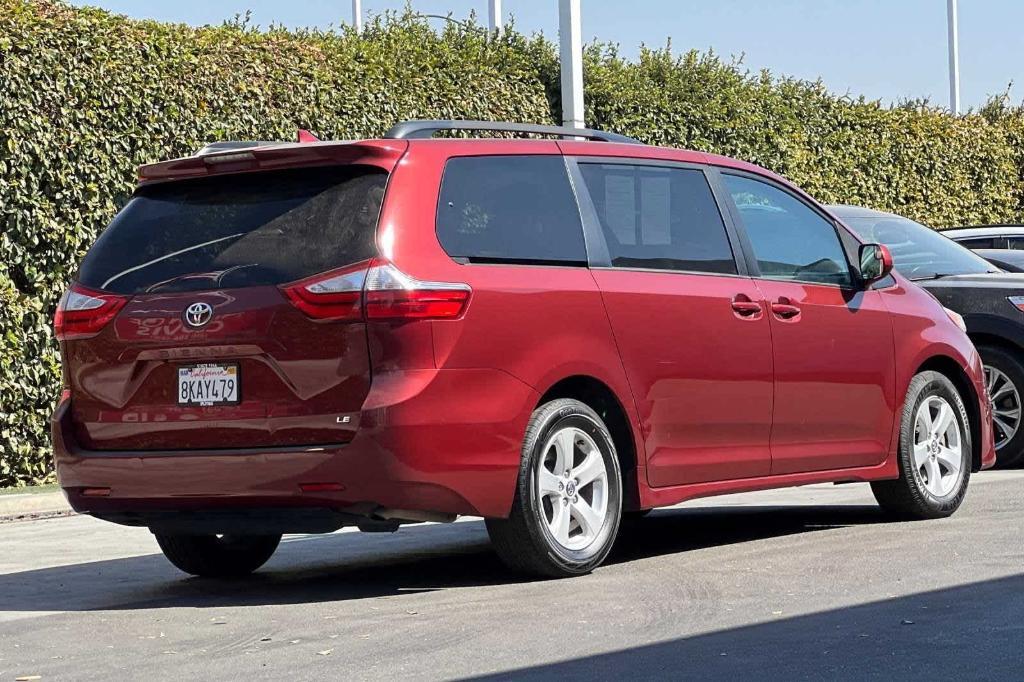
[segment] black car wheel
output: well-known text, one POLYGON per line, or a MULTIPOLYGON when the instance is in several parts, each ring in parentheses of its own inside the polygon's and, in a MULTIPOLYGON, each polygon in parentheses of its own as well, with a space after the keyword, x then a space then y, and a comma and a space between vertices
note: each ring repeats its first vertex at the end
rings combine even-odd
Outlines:
POLYGON ((1021 391, 1024 387, 1024 367, 1018 354, 998 346, 980 345, 978 349, 984 364, 986 385, 993 407, 993 424, 998 466, 1005 467, 1019 466, 1024 460, 1024 428, 1021 428, 1022 405, 1021 400, 1021 391))
POLYGON ((182 571, 196 576, 218 578, 238 577, 250 574, 264 564, 274 553, 281 539, 281 535, 253 536, 215 535, 177 535, 155 534, 156 540, 167 559, 182 571))

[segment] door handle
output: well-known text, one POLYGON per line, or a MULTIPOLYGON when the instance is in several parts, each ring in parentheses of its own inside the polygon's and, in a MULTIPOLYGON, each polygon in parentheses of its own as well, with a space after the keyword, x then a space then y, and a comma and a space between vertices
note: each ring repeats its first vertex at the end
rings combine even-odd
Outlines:
POLYGON ((771 309, 774 315, 780 319, 785 320, 793 320, 800 315, 801 309, 797 306, 792 304, 788 298, 783 297, 771 304, 771 309))
POLYGON ((734 312, 737 316, 746 319, 759 319, 763 311, 761 303, 756 301, 752 301, 750 298, 743 294, 739 294, 732 299, 731 305, 734 312))

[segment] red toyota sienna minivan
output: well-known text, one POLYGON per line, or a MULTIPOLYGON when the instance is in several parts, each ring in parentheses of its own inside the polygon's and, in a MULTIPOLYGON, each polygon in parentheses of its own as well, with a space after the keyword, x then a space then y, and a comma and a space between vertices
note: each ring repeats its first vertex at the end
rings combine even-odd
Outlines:
POLYGON ((72 507, 103 520, 150 528, 168 559, 186 573, 230 577, 254 571, 272 555, 283 533, 329 532, 344 526, 390 531, 405 523, 483 516, 497 553, 515 569, 554 577, 589 572, 607 557, 623 516, 708 495, 821 482, 868 481, 881 506, 905 518, 934 518, 953 514, 965 496, 970 474, 995 462, 981 363, 957 316, 893 271, 886 247, 861 243, 823 208, 785 180, 751 164, 703 153, 653 147, 600 131, 466 121, 415 121, 398 124, 382 140, 295 143, 219 143, 191 157, 141 167, 138 190, 87 254, 55 317, 63 356, 65 389, 51 423, 57 472, 72 507), (430 139, 451 128, 534 134, 548 139, 430 139))

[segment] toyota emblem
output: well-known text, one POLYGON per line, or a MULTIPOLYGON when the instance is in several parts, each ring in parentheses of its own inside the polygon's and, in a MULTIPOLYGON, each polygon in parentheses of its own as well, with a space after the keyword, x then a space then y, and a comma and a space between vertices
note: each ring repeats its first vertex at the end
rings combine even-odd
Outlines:
POLYGON ((187 325, 194 328, 200 328, 206 325, 212 319, 213 311, 212 307, 208 304, 204 302, 196 302, 189 305, 186 309, 183 318, 187 325))

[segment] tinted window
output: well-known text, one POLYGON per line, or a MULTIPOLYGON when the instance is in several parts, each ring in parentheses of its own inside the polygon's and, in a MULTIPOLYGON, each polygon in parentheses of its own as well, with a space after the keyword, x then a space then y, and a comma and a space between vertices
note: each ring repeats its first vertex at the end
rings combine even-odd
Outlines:
POLYGON ((996 248, 995 240, 991 238, 972 238, 968 239, 958 239, 954 241, 970 249, 987 248, 996 248))
POLYGON ((857 233, 864 241, 881 243, 887 246, 892 254, 895 267, 905 276, 911 279, 929 279, 944 275, 984 273, 995 269, 990 263, 961 245, 925 226, 902 217, 882 214, 875 215, 846 217, 839 213, 844 223, 857 233))
MULTIPOLYGON (((1024 238, 1020 237, 1008 237, 1007 240, 1007 248, 1019 250, 1024 250, 1024 238)), ((994 244, 995 248, 999 246, 998 244, 994 244)))
POLYGON ((608 246, 612 266, 726 273, 736 273, 736 267, 722 218, 703 172, 699 170, 616 164, 585 164, 579 166, 596 211, 608 246))
POLYGON ((441 187, 436 226, 440 243, 450 256, 476 262, 587 263, 582 227, 577 206, 562 158, 557 156, 491 156, 453 158, 447 162, 441 187))
POLYGON ((79 279, 84 285, 119 293, 163 292, 280 284, 374 256, 376 226, 388 174, 369 167, 351 166, 230 175, 160 184, 140 188, 92 247, 80 266, 79 279))
POLYGON ((724 174, 723 179, 738 209, 763 278, 846 285, 852 281, 848 262, 837 232, 833 225, 791 194, 766 183, 746 177, 724 174))

